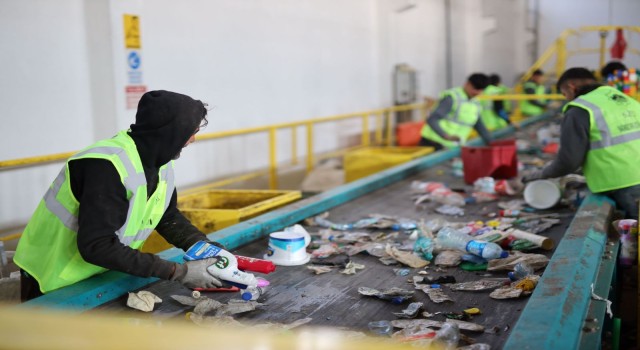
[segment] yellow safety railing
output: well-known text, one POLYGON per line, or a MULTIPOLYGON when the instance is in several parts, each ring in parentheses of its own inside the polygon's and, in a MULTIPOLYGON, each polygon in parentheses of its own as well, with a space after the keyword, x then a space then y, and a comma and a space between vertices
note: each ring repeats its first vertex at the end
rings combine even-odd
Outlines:
MULTIPOLYGON (((298 165, 297 147, 298 139, 298 128, 306 128, 306 167, 307 173, 313 169, 316 159, 321 159, 338 156, 356 148, 368 146, 372 144, 385 145, 391 145, 393 141, 392 125, 394 124, 392 118, 394 112, 421 110, 426 114, 426 108, 424 102, 410 105, 397 106, 374 110, 311 119, 307 120, 234 130, 206 133, 196 136, 196 141, 201 141, 262 133, 268 133, 269 164, 267 171, 258 171, 228 178, 188 190, 189 193, 209 188, 219 187, 261 176, 268 175, 270 189, 278 189, 277 131, 284 129, 291 129, 291 165, 298 165), (319 155, 314 154, 314 127, 318 124, 345 120, 350 119, 362 119, 362 133, 360 145, 319 155), (373 143, 370 137, 370 121, 371 117, 375 118, 374 138, 373 143), (386 133, 383 132, 386 121, 386 133)), ((76 152, 67 152, 48 155, 0 161, 0 171, 39 165, 66 160, 76 152)))
MULTIPOLYGON (((520 85, 528 80, 536 69, 541 69, 555 54, 556 60, 554 70, 555 77, 558 78, 566 69, 566 63, 568 58, 573 55, 578 54, 599 53, 599 69, 605 65, 606 49, 606 37, 609 32, 621 29, 630 32, 640 33, 640 26, 616 26, 610 25, 608 26, 584 26, 577 29, 568 29, 563 31, 559 36, 527 71, 521 78, 519 82, 516 86, 516 92, 522 92, 520 85), (575 50, 567 50, 567 40, 571 37, 577 36, 590 32, 600 32, 599 43, 599 47, 595 48, 582 48, 575 50)), ((640 50, 636 48, 629 48, 628 46, 627 51, 636 55, 640 55, 640 50)))

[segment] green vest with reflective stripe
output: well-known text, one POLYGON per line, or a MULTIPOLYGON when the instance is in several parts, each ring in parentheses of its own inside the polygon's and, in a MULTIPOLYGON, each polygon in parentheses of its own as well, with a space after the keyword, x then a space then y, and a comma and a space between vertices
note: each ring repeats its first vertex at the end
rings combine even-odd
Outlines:
MULTIPOLYGON (((448 115, 443 119, 438 122, 440 126, 446 134, 459 137, 462 144, 466 141, 473 128, 478 120, 480 111, 480 107, 477 101, 468 98, 462 87, 457 87, 445 91, 441 94, 441 98, 450 96, 453 102, 452 107, 448 115)), ((456 142, 446 140, 440 137, 426 122, 420 134, 426 139, 431 140, 441 144, 445 147, 450 148, 457 146, 456 142)))
MULTIPOLYGON (((534 116, 542 114, 546 110, 542 107, 533 104, 528 100, 522 100, 520 105, 522 114, 529 116, 534 116)), ((527 81, 529 82, 524 83, 523 88, 526 89, 531 88, 535 90, 535 95, 541 95, 546 93, 545 87, 543 85, 539 85, 531 81, 527 81)), ((546 103, 546 100, 537 100, 541 103, 546 103)))
POLYGON ((70 158, 44 196, 24 231, 17 248, 14 259, 15 263, 37 280, 43 293, 70 285, 107 270, 101 267, 86 262, 78 252, 77 242, 79 203, 70 189, 69 162, 77 159, 90 158, 104 159, 110 161, 116 169, 125 188, 129 206, 125 223, 114 234, 121 243, 133 249, 139 249, 161 219, 170 201, 174 188, 173 161, 160 168, 157 188, 151 196, 147 198, 147 184, 141 161, 135 144, 126 131, 122 131, 112 138, 100 141, 70 158))
POLYGON ((569 106, 579 107, 589 112, 590 120, 590 129, 589 133, 590 147, 583 165, 583 169, 589 189, 594 193, 598 193, 627 187, 640 184, 640 173, 638 163, 638 158, 640 154, 640 103, 617 90, 607 86, 602 86, 568 103, 564 108, 565 111, 569 106))
MULTIPOLYGON (((502 84, 496 87, 499 89, 499 94, 501 95, 505 95, 510 93, 510 89, 506 86, 502 84)), ((503 100, 503 106, 504 108, 508 113, 512 111, 512 101, 510 100, 503 100)))
MULTIPOLYGON (((482 121, 485 126, 488 130, 493 130, 502 128, 507 126, 507 122, 497 114, 494 110, 494 100, 481 100, 482 111, 481 114, 482 121)), ((483 94, 493 96, 502 94, 502 89, 494 85, 490 85, 484 90, 483 94)))

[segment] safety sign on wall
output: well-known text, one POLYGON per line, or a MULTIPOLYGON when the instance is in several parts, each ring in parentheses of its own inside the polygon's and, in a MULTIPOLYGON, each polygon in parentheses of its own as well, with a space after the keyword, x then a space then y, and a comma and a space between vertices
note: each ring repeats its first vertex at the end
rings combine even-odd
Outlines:
POLYGON ((143 94, 147 91, 147 87, 144 85, 125 85, 126 103, 126 109, 137 109, 138 103, 143 94))
POLYGON ((140 19, 138 15, 124 14, 123 17, 126 67, 126 75, 127 83, 125 87, 126 101, 126 109, 136 109, 138 102, 147 89, 143 82, 142 65, 141 35, 140 32, 140 19))

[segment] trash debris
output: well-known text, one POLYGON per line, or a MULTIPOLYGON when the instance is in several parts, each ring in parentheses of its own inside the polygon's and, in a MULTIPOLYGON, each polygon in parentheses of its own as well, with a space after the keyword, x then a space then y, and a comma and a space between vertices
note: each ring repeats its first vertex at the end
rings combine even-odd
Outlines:
POLYGON ((373 296, 385 300, 390 300, 392 303, 399 304, 412 297, 415 292, 394 287, 383 291, 379 291, 375 289, 366 287, 358 287, 358 293, 362 295, 369 296, 373 296))
POLYGON ((447 296, 441 288, 433 288, 429 286, 427 286, 422 288, 422 289, 428 296, 432 302, 437 303, 441 303, 446 302, 448 301, 453 302, 453 298, 452 300, 448 295, 447 296))
POLYGON ((484 271, 487 269, 488 263, 480 263, 480 264, 468 262, 462 262, 459 266, 462 270, 469 271, 484 271))
POLYGON ((335 254, 337 254, 341 252, 337 245, 334 243, 327 243, 329 244, 324 244, 320 245, 320 247, 316 249, 311 251, 311 253, 312 257, 319 258, 325 258, 335 254))
POLYGON ((439 213, 444 215, 457 216, 464 216, 464 210, 461 208, 457 206, 446 204, 435 209, 435 211, 439 213))
POLYGON ((471 316, 481 314, 481 310, 478 308, 471 308, 463 310, 464 313, 471 316))
POLYGON ((445 266, 450 267, 460 265, 461 259, 464 254, 463 252, 455 250, 444 250, 437 254, 435 259, 434 264, 438 266, 445 266))
POLYGON ((490 260, 488 264, 487 271, 511 270, 512 271, 517 263, 524 262, 531 266, 534 270, 538 270, 546 266, 549 262, 549 258, 544 255, 540 254, 533 254, 518 252, 512 252, 512 255, 504 259, 500 259, 490 260))
POLYGON ((419 327, 405 328, 400 331, 393 333, 392 338, 400 342, 412 342, 413 346, 422 347, 422 341, 427 340, 429 344, 436 335, 436 331, 428 327, 417 326, 419 327))
POLYGON ((330 272, 332 271, 332 267, 330 266, 324 266, 308 265, 307 268, 311 270, 317 275, 330 272))
POLYGON ((396 276, 407 276, 410 272, 410 270, 405 268, 400 269, 398 268, 392 270, 396 276))
POLYGON ((459 329, 457 325, 452 323, 444 323, 441 327, 436 333, 435 339, 437 343, 443 344, 445 349, 455 349, 457 346, 460 339, 460 333, 459 329))
POLYGON ((413 268, 421 268, 426 266, 430 263, 411 252, 403 252, 394 247, 387 243, 386 249, 386 253, 393 258, 399 262, 405 265, 409 266, 413 268))
POLYGON ((228 301, 226 305, 224 304, 216 310, 216 316, 227 316, 252 311, 264 304, 254 301, 235 300, 233 299, 228 301))
POLYGON ((457 325, 460 330, 466 330, 474 332, 484 332, 485 328, 484 326, 475 323, 464 321, 453 319, 447 319, 445 323, 453 324, 457 325))
POLYGON ((194 297, 192 296, 172 295, 171 298, 184 305, 189 306, 195 306, 193 313, 200 315, 203 315, 211 311, 216 310, 222 306, 223 304, 213 299, 211 299, 205 296, 194 297))
POLYGON ((129 292, 127 302, 127 306, 144 312, 149 312, 154 310, 155 303, 160 303, 163 301, 159 297, 152 293, 148 291, 140 291, 136 293, 129 292))
POLYGON ((514 271, 508 273, 508 277, 509 277, 511 281, 516 281, 526 277, 527 276, 534 274, 534 269, 525 262, 518 262, 514 267, 514 271))
POLYGON ((494 299, 505 299, 518 298, 522 296, 527 296, 531 294, 537 283, 539 279, 539 276, 533 275, 529 275, 523 279, 512 283, 510 285, 499 288, 490 293, 490 297, 494 299))
POLYGON ((515 199, 507 201, 502 201, 497 204, 500 209, 507 210, 522 210, 526 204, 526 202, 522 199, 515 199))
POLYGON ((340 273, 349 275, 354 274, 358 271, 356 270, 364 269, 365 267, 365 265, 354 263, 356 262, 350 261, 349 261, 344 270, 340 271, 340 273))
POLYGON ((378 335, 385 336, 390 336, 393 328, 390 322, 385 320, 380 320, 382 321, 373 321, 368 323, 368 327, 371 332, 378 335))
POLYGON ((319 265, 335 267, 340 267, 344 268, 351 261, 350 257, 344 254, 340 254, 325 258, 311 258, 310 263, 314 265, 319 265))
POLYGON ((418 236, 412 250, 425 260, 430 261, 433 259, 433 236, 429 230, 425 225, 420 225, 420 229, 418 231, 418 236))
POLYGON ((613 318, 612 312, 611 308, 612 302, 607 299, 602 297, 595 294, 594 290, 594 286, 592 283, 590 287, 591 289, 591 298, 595 300, 604 301, 605 301, 606 305, 606 311, 608 315, 612 320, 613 318))
POLYGON ((488 344, 484 343, 477 343, 469 345, 463 347, 459 347, 455 350, 490 350, 491 348, 492 347, 488 344))
POLYGON ((395 316, 402 318, 415 318, 419 311, 423 306, 423 302, 413 302, 408 305, 408 307, 400 312, 394 313, 395 316))
POLYGON ((438 233, 436 240, 438 245, 442 247, 471 253, 475 255, 480 256, 486 259, 493 259, 504 258, 508 256, 508 253, 504 251, 497 244, 489 242, 474 240, 470 236, 450 227, 443 227, 438 233))
POLYGON ((638 224, 637 220, 629 219, 624 220, 617 220, 612 223, 613 226, 620 235, 620 241, 621 245, 620 249, 619 262, 621 266, 632 266, 637 263, 638 251, 638 224))
POLYGON ((421 282, 417 282, 419 283, 426 284, 445 284, 456 283, 456 280, 454 276, 450 275, 445 275, 447 276, 431 277, 432 276, 427 277, 423 277, 421 282))
POLYGON ((482 291, 495 289, 502 286, 510 280, 503 278, 488 278, 474 281, 452 284, 448 287, 452 290, 459 291, 482 291))

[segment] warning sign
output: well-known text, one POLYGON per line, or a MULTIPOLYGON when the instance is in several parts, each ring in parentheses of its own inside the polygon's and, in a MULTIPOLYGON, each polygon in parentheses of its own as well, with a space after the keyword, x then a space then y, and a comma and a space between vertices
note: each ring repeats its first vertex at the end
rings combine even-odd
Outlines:
POLYGON ((139 16, 134 15, 124 14, 124 29, 125 47, 128 49, 141 49, 141 42, 139 20, 139 16))
POLYGON ((144 85, 129 85, 125 86, 126 98, 126 110, 136 109, 139 101, 143 94, 147 91, 147 87, 144 85))

